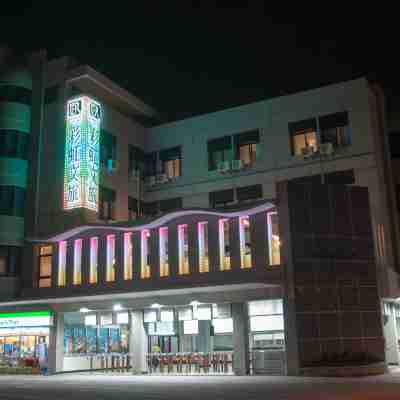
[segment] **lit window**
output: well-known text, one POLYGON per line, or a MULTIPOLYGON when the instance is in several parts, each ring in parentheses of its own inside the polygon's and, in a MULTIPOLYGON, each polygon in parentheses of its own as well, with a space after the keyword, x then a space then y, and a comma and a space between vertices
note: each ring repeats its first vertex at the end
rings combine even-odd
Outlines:
POLYGON ((253 165, 256 161, 256 151, 257 145, 253 143, 254 144, 248 144, 240 145, 239 148, 239 157, 241 161, 243 166, 249 166, 253 165))
POLYGON ((115 281, 115 235, 108 235, 107 238, 107 258, 106 263, 107 261, 106 268, 106 282, 111 282, 115 281))
POLYGON ((92 284, 97 284, 98 278, 98 238, 93 236, 90 240, 90 264, 89 279, 89 283, 92 284))
POLYGON ((149 244, 150 238, 150 231, 148 230, 143 230, 141 234, 141 278, 144 279, 150 278, 151 274, 150 259, 150 248, 149 244))
POLYGON ((52 248, 51 244, 46 246, 40 246, 39 251, 39 277, 38 284, 39 288, 44 288, 51 287, 51 282, 52 260, 52 248))
POLYGON ((198 230, 199 252, 199 272, 202 273, 209 272, 209 265, 208 242, 208 223, 206 222, 200 222, 198 225, 198 230))
POLYGON ((250 231, 250 222, 249 217, 245 216, 239 218, 239 232, 240 244, 241 264, 241 268, 244 269, 251 268, 252 264, 252 259, 250 231))
POLYGON ((317 142, 316 131, 312 128, 308 128, 310 129, 305 129, 293 132, 292 135, 292 147, 294 155, 303 155, 303 151, 307 148, 311 148, 313 152, 317 151, 317 142))
POLYGON ((59 250, 58 271, 58 286, 62 287, 66 285, 66 255, 67 245, 66 241, 63 241, 59 242, 59 250))
POLYGON ((281 262, 280 257, 280 248, 279 225, 278 215, 277 212, 271 212, 267 214, 268 235, 269 259, 269 264, 273 266, 276 265, 280 265, 281 262))
POLYGON ((78 239, 74 241, 74 261, 73 280, 73 284, 76 285, 80 285, 82 282, 82 239, 78 239))
POLYGON ((131 280, 133 277, 133 267, 132 262, 133 264, 132 240, 132 233, 125 233, 124 236, 124 280, 131 280))
POLYGON ((229 230, 230 225, 228 219, 220 219, 219 222, 219 236, 220 258, 220 270, 223 271, 230 270, 231 267, 230 262, 230 228, 229 230))
POLYGON ((163 227, 159 229, 159 230, 160 262, 160 277, 167 277, 169 274, 168 250, 168 228, 164 227, 163 227))
POLYGON ((188 244, 188 229, 187 225, 179 225, 178 228, 178 237, 179 259, 179 275, 182 275, 189 274, 189 267, 188 244))
POLYGON ((181 161, 178 157, 177 159, 169 160, 163 162, 163 170, 166 175, 170 179, 176 178, 180 176, 180 165, 181 161))

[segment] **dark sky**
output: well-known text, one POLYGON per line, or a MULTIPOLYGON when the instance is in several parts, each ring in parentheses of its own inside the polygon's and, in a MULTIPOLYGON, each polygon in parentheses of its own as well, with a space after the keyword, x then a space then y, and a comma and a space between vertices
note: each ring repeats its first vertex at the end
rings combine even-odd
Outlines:
POLYGON ((83 63, 89 64, 153 106, 169 120, 207 112, 366 75, 381 82, 388 90, 389 94, 400 92, 398 31, 399 19, 395 10, 378 11, 378 7, 368 9, 366 4, 355 12, 340 3, 324 2, 321 7, 293 9, 292 2, 282 2, 282 10, 271 10, 269 1, 250 0, 239 6, 224 7, 222 2, 206 0, 196 2, 167 0, 157 1, 94 2, 74 1, 34 2, 42 6, 8 5, 9 9, 2 8, 0 19, 0 41, 22 52, 46 47, 50 58, 65 55, 73 56, 83 63))

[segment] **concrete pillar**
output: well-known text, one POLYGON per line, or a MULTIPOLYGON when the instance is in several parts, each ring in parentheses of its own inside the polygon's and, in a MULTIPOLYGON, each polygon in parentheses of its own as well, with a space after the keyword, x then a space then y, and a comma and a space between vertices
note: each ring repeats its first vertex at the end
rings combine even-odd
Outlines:
POLYGON ((48 374, 54 374, 63 371, 64 347, 64 315, 61 313, 54 313, 54 323, 52 327, 50 327, 49 343, 48 352, 48 374))
POLYGON ((142 373, 147 372, 147 368, 146 355, 148 347, 148 343, 147 334, 144 327, 143 320, 143 311, 133 311, 131 314, 131 320, 129 342, 129 350, 131 357, 131 361, 132 369, 133 373, 142 373))
POLYGON ((233 348, 234 346, 233 372, 237 375, 248 375, 250 370, 249 349, 249 340, 248 317, 247 307, 245 303, 233 303, 232 306, 233 330, 233 348))

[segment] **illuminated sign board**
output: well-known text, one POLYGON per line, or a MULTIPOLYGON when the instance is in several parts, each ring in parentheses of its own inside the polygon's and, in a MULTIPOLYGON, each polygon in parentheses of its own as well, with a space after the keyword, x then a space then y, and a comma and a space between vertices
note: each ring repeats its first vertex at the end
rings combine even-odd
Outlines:
POLYGON ((67 106, 66 127, 65 163, 64 178, 64 200, 63 209, 68 210, 78 208, 85 208, 98 212, 99 184, 100 133, 101 119, 101 104, 86 96, 68 100, 67 106))
POLYGON ((0 313, 0 330, 3 328, 7 328, 32 327, 43 327, 52 325, 52 316, 50 311, 34 311, 30 312, 26 312, 4 313, 0 313))

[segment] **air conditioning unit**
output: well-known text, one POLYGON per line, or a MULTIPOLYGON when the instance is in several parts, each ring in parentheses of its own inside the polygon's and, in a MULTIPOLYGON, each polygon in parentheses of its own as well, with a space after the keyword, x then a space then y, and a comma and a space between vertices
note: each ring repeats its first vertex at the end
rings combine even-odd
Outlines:
POLYGON ((220 173, 226 173, 230 171, 230 162, 228 161, 221 161, 223 162, 219 162, 217 166, 217 171, 220 173))
POLYGON ((332 143, 328 142, 326 143, 322 143, 320 146, 320 154, 326 156, 332 155, 334 151, 332 143))
POLYGON ((107 161, 107 171, 110 173, 114 172, 118 170, 118 162, 117 160, 109 159, 107 161))
POLYGON ((314 148, 311 146, 307 146, 303 148, 302 149, 302 155, 304 159, 306 159, 311 158, 314 154, 314 148))
POLYGON ((146 185, 150 186, 154 186, 156 183, 156 176, 150 176, 145 179, 145 181, 146 185))
POLYGON ((165 174, 158 174, 156 177, 156 181, 159 185, 160 184, 168 182, 168 176, 165 174))
POLYGON ((237 160, 232 160, 231 165, 232 170, 237 171, 242 169, 243 165, 241 160, 239 159, 237 160))

